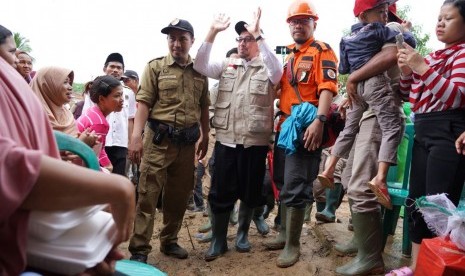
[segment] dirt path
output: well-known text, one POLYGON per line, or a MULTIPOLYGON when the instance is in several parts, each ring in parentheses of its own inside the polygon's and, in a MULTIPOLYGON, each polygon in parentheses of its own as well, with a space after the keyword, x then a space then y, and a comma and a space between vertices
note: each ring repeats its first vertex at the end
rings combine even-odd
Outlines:
MULTIPOLYGON (((248 275, 252 276, 271 275, 290 275, 294 276, 307 275, 334 275, 334 268, 347 260, 330 253, 330 246, 321 243, 314 233, 314 213, 312 213, 312 222, 303 225, 301 241, 301 254, 300 261, 292 267, 284 269, 278 268, 275 263, 280 251, 267 251, 262 244, 266 239, 272 239, 279 233, 272 229, 266 237, 261 236, 252 221, 249 233, 249 240, 252 246, 251 252, 245 253, 238 253, 234 247, 237 226, 230 226, 228 232, 228 241, 229 251, 221 257, 211 262, 205 262, 204 255, 209 247, 209 243, 199 243, 195 237, 198 232, 199 227, 205 223, 207 219, 200 213, 195 213, 187 211, 184 218, 183 226, 179 234, 179 244, 188 251, 189 257, 185 260, 180 260, 166 256, 159 252, 159 241, 158 237, 161 224, 162 213, 156 215, 155 227, 152 239, 152 251, 149 255, 148 263, 171 275, 193 275, 197 276, 208 275, 248 275), (187 223, 195 250, 192 246, 185 223, 187 223)), ((344 200, 337 212, 338 219, 347 225, 349 214, 348 202, 344 200)), ((209 188, 210 177, 207 171, 203 181, 205 203, 209 188)), ((271 229, 277 210, 276 206, 266 221, 271 229)), ((120 247, 125 253, 128 259, 131 255, 127 250, 128 243, 124 243, 120 247)), ((214 145, 215 138, 211 135, 208 156, 210 156, 214 145)), ((347 237, 353 235, 347 231, 347 237)))
MULTIPOLYGON (((196 238, 197 230, 207 219, 200 213, 187 212, 183 221, 187 223, 195 250, 190 241, 186 226, 183 226, 179 234, 179 244, 189 252, 189 258, 185 260, 180 260, 166 256, 159 252, 159 243, 158 236, 161 223, 161 214, 157 214, 152 242, 153 249, 147 262, 170 275, 249 275, 253 276, 262 275, 334 275, 335 267, 345 262, 347 258, 338 257, 331 253, 330 248, 316 237, 314 230, 314 213, 312 213, 312 222, 304 224, 301 239, 301 254, 300 261, 292 267, 284 269, 278 268, 275 263, 280 251, 267 251, 262 244, 266 239, 271 239, 278 233, 272 229, 266 237, 261 236, 252 222, 249 234, 249 239, 253 249, 247 253, 238 253, 234 248, 237 226, 229 226, 228 237, 229 251, 221 257, 211 262, 204 261, 204 255, 210 243, 199 243, 196 238)), ((340 220, 347 225, 348 218, 348 204, 344 201, 337 213, 340 220)), ((268 225, 272 226, 275 215, 273 212, 267 220, 268 225)), ((126 252, 128 259, 127 243, 120 246, 126 252)), ((347 238, 352 234, 348 233, 347 238)))

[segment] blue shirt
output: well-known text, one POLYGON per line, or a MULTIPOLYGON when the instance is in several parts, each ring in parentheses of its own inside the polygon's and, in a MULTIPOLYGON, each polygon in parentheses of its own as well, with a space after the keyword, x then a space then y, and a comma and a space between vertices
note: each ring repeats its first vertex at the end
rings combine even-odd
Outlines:
MULTIPOLYGON (((341 39, 340 46, 340 62, 338 70, 340 74, 348 74, 360 68, 370 60, 375 55, 380 51, 385 43, 395 43, 395 36, 399 33, 378 22, 374 23, 356 23, 351 28, 351 34, 341 39)), ((411 46, 415 47, 415 39, 411 33, 408 32, 403 34, 405 41, 411 46)))

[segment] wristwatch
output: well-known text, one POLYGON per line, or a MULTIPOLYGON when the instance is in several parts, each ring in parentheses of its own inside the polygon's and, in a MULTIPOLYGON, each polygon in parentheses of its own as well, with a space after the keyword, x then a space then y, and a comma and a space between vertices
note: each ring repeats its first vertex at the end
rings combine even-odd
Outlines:
POLYGON ((324 123, 328 120, 327 119, 326 115, 317 115, 316 118, 318 119, 323 123, 324 123))

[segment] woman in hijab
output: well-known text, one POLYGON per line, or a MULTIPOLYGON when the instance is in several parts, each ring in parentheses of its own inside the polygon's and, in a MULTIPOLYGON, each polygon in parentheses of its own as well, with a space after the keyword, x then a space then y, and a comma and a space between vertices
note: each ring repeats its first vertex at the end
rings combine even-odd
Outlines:
POLYGON ((114 270, 114 260, 123 258, 123 254, 116 249, 119 243, 129 238, 133 222, 135 201, 133 184, 126 178, 115 174, 106 174, 70 164, 59 160, 59 152, 48 120, 36 98, 30 96, 31 90, 12 66, 4 58, 0 58, 0 133, 0 246, 0 275, 18 275, 26 268, 26 251, 29 214, 30 210, 51 211, 62 211, 100 204, 110 204, 113 217, 117 227, 117 236, 114 248, 106 259, 93 268, 93 274, 89 270, 87 275, 107 275, 114 270))
POLYGON ((72 70, 59 67, 46 67, 39 70, 36 74, 31 83, 32 89, 41 102, 51 124, 53 129, 74 136, 79 136, 79 139, 91 147, 95 147, 98 137, 95 133, 85 130, 81 133, 79 133, 73 114, 64 106, 72 100, 72 85, 74 78, 74 73, 72 70))

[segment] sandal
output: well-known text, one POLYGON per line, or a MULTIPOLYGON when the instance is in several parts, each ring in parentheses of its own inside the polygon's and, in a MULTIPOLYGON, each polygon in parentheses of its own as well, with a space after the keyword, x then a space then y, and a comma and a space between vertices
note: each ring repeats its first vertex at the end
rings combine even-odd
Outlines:
POLYGON ((327 177, 327 176, 322 174, 318 174, 317 177, 320 183, 325 187, 331 189, 331 190, 335 188, 334 181, 334 177, 327 177))
POLYGON ((414 274, 412 270, 409 267, 405 266, 400 268, 392 270, 387 274, 384 276, 413 276, 414 274))
POLYGON ((373 182, 369 181, 368 184, 369 188, 374 192, 377 197, 378 202, 386 208, 390 210, 392 210, 393 207, 392 204, 389 194, 388 189, 385 187, 381 187, 377 185, 376 186, 373 182))

